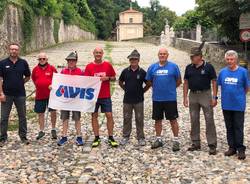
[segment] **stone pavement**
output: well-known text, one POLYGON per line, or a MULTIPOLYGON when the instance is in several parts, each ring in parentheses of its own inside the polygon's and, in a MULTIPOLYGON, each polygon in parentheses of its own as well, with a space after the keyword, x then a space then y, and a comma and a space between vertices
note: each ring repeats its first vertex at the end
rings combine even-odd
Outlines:
MULTIPOLYGON (((74 123, 70 123, 70 141, 64 147, 58 147, 55 141, 51 140, 50 135, 50 128, 46 128, 46 137, 38 142, 35 139, 38 129, 37 118, 32 110, 34 104, 33 100, 33 96, 27 100, 29 140, 33 140, 30 145, 21 145, 16 131, 9 131, 9 137, 8 144, 4 147, 0 149, 0 183, 94 183, 132 183, 202 183, 250 183, 250 159, 249 151, 247 150, 247 159, 243 161, 239 161, 236 157, 225 158, 223 153, 227 148, 225 133, 225 128, 219 100, 219 104, 215 109, 215 119, 218 136, 218 154, 215 156, 209 156, 205 136, 204 118, 202 115, 201 124, 202 150, 197 152, 188 152, 186 151, 190 144, 189 134, 190 130, 189 116, 188 109, 182 105, 182 85, 178 90, 178 96, 180 133, 181 151, 174 153, 171 149, 171 141, 172 135, 169 123, 166 121, 164 125, 163 137, 165 142, 164 147, 156 150, 150 150, 150 144, 154 137, 154 125, 151 119, 151 90, 145 94, 145 132, 147 143, 146 147, 139 147, 135 138, 135 127, 133 124, 133 130, 130 141, 130 144, 116 148, 110 148, 107 144, 106 134, 107 135, 105 118, 101 117, 101 131, 102 145, 98 148, 91 149, 90 145, 93 138, 90 121, 90 114, 82 114, 82 128, 86 143, 83 147, 77 147, 74 143, 74 123)), ((145 69, 154 61, 157 59, 157 52, 159 47, 146 43, 116 42, 110 42, 113 47, 110 55, 118 76, 123 68, 128 66, 127 55, 136 47, 141 54, 141 66, 145 69)), ((105 47, 106 42, 90 41, 92 42, 82 42, 70 43, 51 48, 44 50, 48 53, 50 63, 57 65, 65 65, 65 58, 69 52, 76 50, 79 52, 79 65, 83 66, 92 59, 92 50, 97 45, 105 47)), ((115 124, 114 135, 117 140, 121 140, 122 126, 122 100, 123 92, 115 82, 115 89, 112 98, 115 124)), ((189 56, 184 52, 169 47, 170 59, 176 62, 179 66, 183 75, 185 67, 189 62, 189 56)), ((247 104, 245 132, 245 145, 249 147, 250 130, 249 121, 250 108, 247 104)), ((31 68, 37 63, 36 58, 37 53, 33 53, 24 57, 29 61, 31 68)), ((34 89, 33 85, 30 81, 26 88, 28 94, 34 89)), ((61 129, 61 122, 58 117, 58 128, 61 129)), ((16 115, 11 117, 12 123, 16 120, 16 115)), ((216 68, 219 70, 220 66, 216 68)))

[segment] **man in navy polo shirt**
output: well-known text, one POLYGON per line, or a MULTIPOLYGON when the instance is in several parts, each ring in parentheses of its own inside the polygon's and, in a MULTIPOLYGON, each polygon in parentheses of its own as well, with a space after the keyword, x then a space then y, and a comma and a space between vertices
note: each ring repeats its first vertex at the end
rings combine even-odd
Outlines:
POLYGON ((181 83, 181 75, 178 66, 174 63, 168 60, 169 53, 166 48, 161 48, 158 53, 159 62, 155 63, 150 66, 147 72, 146 78, 152 86, 153 90, 153 96, 152 94, 153 102, 153 113, 152 118, 155 120, 156 140, 151 147, 153 149, 164 146, 163 145, 161 137, 162 127, 162 121, 164 118, 164 113, 166 119, 169 120, 171 125, 173 134, 174 134, 172 151, 179 151, 180 149, 178 137, 179 128, 177 120, 178 116, 177 103, 177 94, 176 89, 181 83))
POLYGON ((201 149, 200 130, 200 109, 202 109, 204 114, 206 126, 206 136, 209 149, 209 155, 215 155, 216 153, 217 141, 217 137, 215 124, 213 114, 213 109, 217 104, 217 97, 215 93, 217 94, 216 89, 216 80, 217 78, 215 70, 213 66, 205 61, 202 56, 202 50, 203 44, 199 47, 195 47, 191 48, 190 58, 192 63, 186 66, 184 77, 183 94, 183 103, 185 107, 189 107, 190 114, 191 130, 190 134, 192 143, 191 147, 188 148, 188 151, 195 151, 201 149))
POLYGON ((7 140, 8 136, 7 137, 8 123, 9 115, 12 108, 13 102, 15 105, 17 110, 19 121, 19 134, 21 141, 25 144, 30 144, 26 136, 27 132, 26 109, 26 97, 24 84, 30 80, 31 73, 28 64, 26 60, 19 58, 19 45, 15 43, 9 44, 9 57, 1 61, 0 62, 0 90, 1 112, 1 117, 0 128, 1 132, 0 137, 0 148, 4 145, 7 140))
POLYGON ((244 116, 246 105, 246 95, 249 89, 249 81, 248 72, 245 68, 238 66, 238 55, 236 51, 230 50, 225 53, 225 59, 228 67, 223 68, 220 72, 218 78, 217 84, 221 87, 221 103, 225 122, 227 133, 227 140, 229 148, 225 153, 225 156, 230 156, 234 155, 238 152, 238 159, 242 160, 246 158, 245 151, 246 147, 244 145, 244 116))
POLYGON ((128 57, 130 64, 130 66, 124 69, 121 74, 119 79, 119 83, 120 87, 124 90, 123 109, 123 138, 120 145, 124 145, 128 143, 132 128, 132 120, 133 110, 135 113, 136 131, 137 135, 138 143, 141 147, 142 146, 146 145, 144 131, 144 93, 151 87, 148 85, 143 86, 144 83, 146 83, 146 73, 139 65, 140 55, 137 50, 134 50, 128 57))

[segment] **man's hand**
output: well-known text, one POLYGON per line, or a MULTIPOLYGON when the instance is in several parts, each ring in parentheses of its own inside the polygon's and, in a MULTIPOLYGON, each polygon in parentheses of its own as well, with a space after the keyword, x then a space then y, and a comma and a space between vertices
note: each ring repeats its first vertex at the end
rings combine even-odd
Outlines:
POLYGON ((103 81, 109 81, 110 79, 110 77, 108 77, 104 76, 106 77, 101 77, 100 80, 103 81))
POLYGON ((217 100, 216 99, 212 99, 211 102, 211 106, 214 107, 217 105, 217 100))
POLYGON ((183 103, 184 106, 187 107, 189 106, 189 102, 187 98, 184 98, 183 103))
POLYGON ((0 102, 5 102, 6 101, 6 97, 2 92, 0 95, 0 102))
POLYGON ((48 88, 50 90, 52 90, 52 85, 49 85, 48 88))

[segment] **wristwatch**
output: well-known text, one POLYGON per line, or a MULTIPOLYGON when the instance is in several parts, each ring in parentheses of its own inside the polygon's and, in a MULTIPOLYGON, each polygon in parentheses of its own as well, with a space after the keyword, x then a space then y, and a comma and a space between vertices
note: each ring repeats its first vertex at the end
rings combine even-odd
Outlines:
POLYGON ((213 96, 213 99, 217 100, 218 98, 218 96, 213 96))

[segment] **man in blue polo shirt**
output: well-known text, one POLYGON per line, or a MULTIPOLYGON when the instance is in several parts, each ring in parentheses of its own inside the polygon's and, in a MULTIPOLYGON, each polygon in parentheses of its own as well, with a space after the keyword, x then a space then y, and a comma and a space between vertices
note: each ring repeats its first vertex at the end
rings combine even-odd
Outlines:
POLYGON ((19 58, 19 45, 15 43, 9 44, 9 57, 1 61, 0 62, 0 93, 1 109, 0 136, 0 147, 4 146, 7 140, 8 136, 7 137, 8 123, 9 115, 12 108, 13 102, 15 105, 17 110, 19 121, 19 134, 21 141, 25 144, 30 144, 26 136, 27 132, 26 109, 26 97, 24 85, 30 78, 31 73, 27 62, 23 59, 19 58))
POLYGON ((174 134, 172 151, 179 151, 180 149, 178 137, 179 128, 177 120, 178 116, 177 103, 177 94, 176 89, 181 83, 181 76, 180 71, 177 65, 172 62, 168 60, 169 53, 166 48, 161 48, 158 53, 159 62, 152 64, 149 68, 147 72, 146 79, 152 85, 153 91, 153 96, 152 94, 153 102, 153 113, 152 118, 155 120, 156 140, 151 147, 153 149, 164 146, 163 145, 161 137, 162 127, 162 121, 165 113, 165 119, 169 120, 171 125, 173 134, 174 134))
POLYGON ((230 156, 234 155, 238 152, 238 159, 242 160, 246 158, 245 151, 246 148, 243 143, 244 141, 244 116, 246 105, 246 95, 249 89, 249 81, 248 72, 245 68, 238 66, 238 55, 236 51, 230 50, 225 53, 225 58, 227 66, 220 71, 217 84, 221 87, 221 102, 223 113, 225 123, 227 132, 227 140, 229 148, 225 153, 225 156, 230 156))

